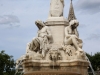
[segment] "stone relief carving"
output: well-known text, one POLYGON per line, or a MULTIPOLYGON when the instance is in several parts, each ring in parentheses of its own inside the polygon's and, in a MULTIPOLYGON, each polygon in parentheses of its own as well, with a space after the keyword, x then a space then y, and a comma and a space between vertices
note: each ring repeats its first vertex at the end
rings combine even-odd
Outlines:
POLYGON ((26 58, 30 59, 31 60, 41 60, 43 58, 42 54, 41 54, 37 52, 37 53, 33 51, 30 51, 30 52, 26 54, 26 58))
POLYGON ((64 3, 64 0, 51 0, 50 9, 50 11, 49 14, 50 12, 49 17, 59 17, 63 16, 64 3))
POLYGON ((66 46, 62 45, 62 47, 64 51, 68 56, 72 56, 73 54, 73 50, 74 50, 72 46, 70 45, 64 45, 66 46))
POLYGON ((84 51, 76 51, 75 54, 77 59, 80 59, 87 60, 87 57, 84 51))
POLYGON ((55 61, 63 59, 62 58, 61 54, 58 49, 54 48, 51 48, 50 52, 49 50, 49 56, 50 60, 55 61))

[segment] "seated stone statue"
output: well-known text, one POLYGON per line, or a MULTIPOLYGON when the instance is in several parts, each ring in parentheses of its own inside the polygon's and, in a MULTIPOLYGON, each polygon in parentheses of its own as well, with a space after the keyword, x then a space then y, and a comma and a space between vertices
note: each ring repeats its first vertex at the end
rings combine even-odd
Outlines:
POLYGON ((80 23, 76 20, 72 20, 71 22, 70 20, 69 27, 68 25, 65 29, 65 45, 73 45, 74 46, 76 50, 80 51, 84 51, 82 49, 82 41, 83 40, 79 39, 79 35, 77 29, 77 28, 79 24, 80 23))
POLYGON ((43 57, 44 57, 46 52, 49 48, 50 45, 48 44, 52 43, 52 39, 51 41, 52 38, 51 33, 48 27, 46 26, 45 25, 42 21, 37 20, 36 22, 35 20, 35 23, 37 26, 39 30, 38 31, 38 36, 33 39, 30 46, 30 50, 32 50, 36 52, 40 51, 38 52, 42 53, 43 57))

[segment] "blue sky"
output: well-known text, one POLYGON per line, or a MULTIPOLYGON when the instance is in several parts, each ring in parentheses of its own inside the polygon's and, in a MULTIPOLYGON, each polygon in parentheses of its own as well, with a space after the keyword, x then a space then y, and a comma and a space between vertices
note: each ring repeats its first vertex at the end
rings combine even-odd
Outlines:
MULTIPOLYGON (((39 19, 39 20, 46 21, 48 17, 49 13, 50 4, 50 0, 0 0, 0 50, 6 50, 4 51, 10 55, 13 55, 15 59, 19 58, 21 55, 25 54, 26 48, 27 43, 31 41, 34 36, 35 38, 38 29, 37 28, 34 22, 39 19)), ((80 38, 82 39, 84 43, 83 44, 83 50, 88 53, 90 53, 92 52, 93 54, 97 52, 100 52, 100 0, 73 0, 73 4, 76 17, 80 24, 78 28, 79 34, 80 34, 80 38)), ((65 0, 64 16, 65 18, 68 17, 69 8, 70 4, 70 0, 65 0)))

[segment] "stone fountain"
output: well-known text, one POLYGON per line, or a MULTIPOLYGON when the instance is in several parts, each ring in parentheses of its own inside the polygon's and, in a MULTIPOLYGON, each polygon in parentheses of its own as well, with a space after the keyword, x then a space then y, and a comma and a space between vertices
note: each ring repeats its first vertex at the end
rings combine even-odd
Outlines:
MULTIPOLYGON (((88 69, 89 63, 87 59, 86 55, 82 48, 82 44, 83 42, 79 37, 79 36, 77 29, 78 25, 79 27, 79 23, 77 20, 75 16, 73 7, 72 2, 72 0, 71 1, 70 8, 69 12, 68 19, 64 18, 63 14, 64 4, 64 0, 51 0, 50 7, 49 17, 48 18, 46 22, 43 22, 40 20, 35 21, 35 23, 38 28, 39 29, 37 34, 38 36, 33 39, 32 40, 32 41, 27 44, 26 53, 26 54, 22 56, 16 61, 17 63, 17 64, 21 61, 22 61, 21 66, 22 64, 22 68, 20 69, 23 73, 25 75, 88 75, 88 69)), ((16 69, 18 66, 19 65, 16 65, 16 69)))

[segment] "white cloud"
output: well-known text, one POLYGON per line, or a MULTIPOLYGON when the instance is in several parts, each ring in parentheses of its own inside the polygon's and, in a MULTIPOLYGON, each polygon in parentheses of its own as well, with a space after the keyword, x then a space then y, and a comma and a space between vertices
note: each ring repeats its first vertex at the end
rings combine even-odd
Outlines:
POLYGON ((13 25, 17 23, 20 23, 20 21, 17 16, 11 15, 2 15, 4 16, 0 16, 0 25, 13 25))

